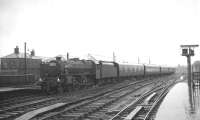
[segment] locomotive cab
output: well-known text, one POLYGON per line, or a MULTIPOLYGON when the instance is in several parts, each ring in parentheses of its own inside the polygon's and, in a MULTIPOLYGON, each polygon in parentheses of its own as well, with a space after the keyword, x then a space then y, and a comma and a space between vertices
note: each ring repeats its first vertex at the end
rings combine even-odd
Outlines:
POLYGON ((54 91, 61 91, 61 92, 64 90, 60 89, 60 87, 62 85, 63 79, 63 70, 64 70, 62 66, 63 62, 62 60, 61 62, 61 59, 56 58, 56 60, 52 60, 46 63, 42 63, 41 68, 41 77, 39 81, 41 86, 42 90, 48 93, 54 91))

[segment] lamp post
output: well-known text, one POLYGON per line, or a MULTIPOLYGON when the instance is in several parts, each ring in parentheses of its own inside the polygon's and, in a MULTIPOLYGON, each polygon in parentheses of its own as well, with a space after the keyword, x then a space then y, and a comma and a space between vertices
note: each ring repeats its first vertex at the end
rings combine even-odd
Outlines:
POLYGON ((182 48, 182 56, 186 56, 187 58, 187 71, 188 83, 190 87, 192 82, 191 67, 191 56, 194 56, 194 48, 200 46, 198 45, 183 45, 179 46, 182 48))

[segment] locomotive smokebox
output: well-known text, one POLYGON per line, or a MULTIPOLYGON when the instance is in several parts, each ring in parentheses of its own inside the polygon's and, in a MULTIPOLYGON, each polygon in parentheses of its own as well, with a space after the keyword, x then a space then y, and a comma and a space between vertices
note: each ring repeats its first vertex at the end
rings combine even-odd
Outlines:
POLYGON ((56 56, 56 60, 59 61, 61 61, 62 56, 61 58, 61 56, 56 56))

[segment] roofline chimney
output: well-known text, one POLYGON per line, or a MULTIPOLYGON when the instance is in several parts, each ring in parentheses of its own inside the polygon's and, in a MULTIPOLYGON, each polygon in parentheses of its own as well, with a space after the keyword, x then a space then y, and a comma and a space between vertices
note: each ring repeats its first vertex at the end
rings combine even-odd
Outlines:
POLYGON ((19 54, 19 47, 17 45, 15 49, 14 47, 14 52, 15 54, 19 54))
POLYGON ((33 49, 31 52, 31 56, 35 56, 35 51, 33 49))

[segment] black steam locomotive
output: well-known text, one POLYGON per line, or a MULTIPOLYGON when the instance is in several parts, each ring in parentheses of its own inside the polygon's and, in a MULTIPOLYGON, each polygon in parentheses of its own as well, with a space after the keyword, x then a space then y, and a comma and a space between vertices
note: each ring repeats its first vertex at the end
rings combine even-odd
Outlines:
POLYGON ((171 74, 175 72, 175 68, 169 67, 165 67, 149 65, 142 65, 136 64, 138 65, 120 64, 115 62, 101 61, 100 60, 97 64, 93 61, 89 60, 81 60, 77 58, 70 59, 66 61, 67 60, 62 60, 61 57, 57 57, 56 60, 52 60, 41 64, 41 74, 40 83, 42 90, 46 92, 55 91, 62 92, 66 90, 69 91, 75 88, 87 87, 95 85, 104 84, 110 83, 110 82, 122 80, 124 78, 138 77, 155 76, 162 75, 171 74))

